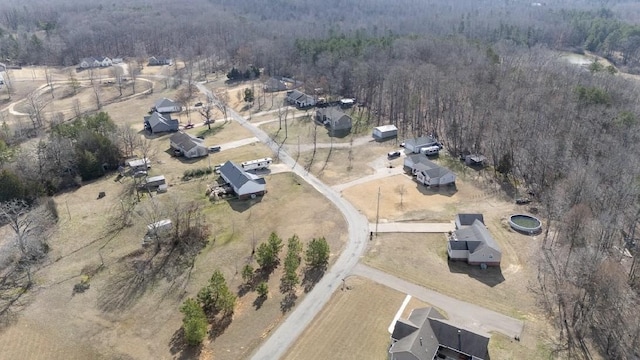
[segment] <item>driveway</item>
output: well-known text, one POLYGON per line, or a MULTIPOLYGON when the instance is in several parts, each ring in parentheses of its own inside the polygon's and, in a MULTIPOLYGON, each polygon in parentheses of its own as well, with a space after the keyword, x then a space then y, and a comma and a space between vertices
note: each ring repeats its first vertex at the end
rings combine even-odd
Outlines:
MULTIPOLYGON (((455 230, 455 222, 443 223, 422 223, 400 222, 379 222, 377 225, 377 232, 384 233, 446 233, 455 230)), ((376 232, 376 223, 369 223, 369 230, 372 232, 376 232)))
MULTIPOLYGON (((249 122, 232 109, 228 108, 227 112, 229 116, 251 132, 261 141, 271 148, 274 153, 278 154, 279 160, 331 201, 343 215, 348 225, 349 239, 338 258, 326 272, 324 276, 277 328, 255 352, 252 358, 257 360, 261 359, 270 360, 282 357, 329 300, 331 296, 340 286, 343 280, 353 269, 366 249, 368 233, 368 223, 366 218, 350 203, 341 197, 339 193, 323 183, 296 163, 294 159, 284 150, 280 149, 278 144, 270 139, 266 133, 249 122)), ((197 83, 198 89, 212 99, 216 106, 222 107, 222 105, 213 93, 202 84, 197 83)))
POLYGON ((495 332, 501 333, 511 338, 521 335, 524 325, 523 321, 504 315, 476 305, 455 299, 401 279, 381 271, 359 263, 353 270, 352 275, 361 276, 419 299, 446 312, 449 319, 453 322, 471 330, 480 331, 484 333, 495 332))

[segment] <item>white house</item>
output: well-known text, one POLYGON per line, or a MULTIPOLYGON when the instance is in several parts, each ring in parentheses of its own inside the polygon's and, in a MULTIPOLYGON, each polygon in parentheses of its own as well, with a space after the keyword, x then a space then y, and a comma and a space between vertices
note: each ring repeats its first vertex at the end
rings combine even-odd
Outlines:
POLYGON ((182 106, 178 103, 170 99, 166 98, 162 98, 162 99, 157 100, 153 107, 151 109, 152 111, 156 111, 162 113, 173 113, 182 111, 182 106))
POLYGON ((106 57, 89 57, 81 59, 79 66, 81 68, 88 68, 105 67, 112 66, 112 61, 110 58, 106 57))
POLYGON ((449 259, 455 261, 465 261, 469 264, 473 265, 500 266, 501 258, 501 251, 500 247, 490 234, 486 227, 480 220, 476 219, 471 226, 461 228, 454 231, 451 236, 447 244, 447 250, 449 259))
POLYGON ((203 140, 202 139, 195 137, 187 133, 181 131, 174 134, 170 137, 170 146, 175 150, 179 151, 181 155, 187 158, 193 158, 205 156, 208 154, 208 150, 203 144, 202 146, 203 140))
POLYGON ((233 189, 237 196, 241 199, 255 198, 264 195, 266 192, 266 183, 264 179, 245 171, 231 161, 228 161, 222 165, 219 170, 221 176, 233 189))

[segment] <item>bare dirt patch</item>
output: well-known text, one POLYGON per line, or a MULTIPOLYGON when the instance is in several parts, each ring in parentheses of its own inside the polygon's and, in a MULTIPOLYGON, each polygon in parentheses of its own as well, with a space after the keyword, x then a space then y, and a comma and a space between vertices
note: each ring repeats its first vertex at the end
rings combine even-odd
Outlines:
POLYGON ((288 352, 284 359, 317 359, 342 358, 365 359, 386 359, 390 339, 390 335, 387 330, 395 315, 401 305, 405 295, 365 279, 350 276, 347 280, 349 290, 336 291, 327 304, 288 352))

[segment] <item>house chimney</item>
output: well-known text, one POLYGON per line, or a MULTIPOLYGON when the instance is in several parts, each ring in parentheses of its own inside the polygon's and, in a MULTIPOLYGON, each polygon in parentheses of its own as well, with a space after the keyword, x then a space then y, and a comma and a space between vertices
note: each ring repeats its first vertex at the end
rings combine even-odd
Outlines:
POLYGON ((423 344, 423 339, 421 336, 419 340, 420 340, 420 345, 422 348, 423 344))
POLYGON ((457 332, 458 334, 458 350, 461 351, 462 351, 461 346, 461 331, 459 328, 457 332))

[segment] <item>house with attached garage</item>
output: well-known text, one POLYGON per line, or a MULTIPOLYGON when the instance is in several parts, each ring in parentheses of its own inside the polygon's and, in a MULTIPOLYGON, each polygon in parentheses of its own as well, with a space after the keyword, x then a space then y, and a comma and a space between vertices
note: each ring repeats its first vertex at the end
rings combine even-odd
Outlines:
POLYGON ((164 113, 155 112, 150 115, 144 117, 144 129, 154 134, 158 133, 167 132, 171 132, 178 131, 179 127, 179 120, 171 118, 170 114, 164 113))
POLYGON ((299 108, 305 108, 315 106, 317 101, 316 101, 315 97, 305 94, 298 90, 293 90, 288 92, 286 97, 287 102, 299 108))
POLYGON ((450 235, 447 245, 448 258, 453 261, 466 261, 469 265, 492 266, 500 266, 501 258, 501 251, 500 247, 491 235, 486 227, 480 220, 476 219, 471 226, 464 227, 456 230, 450 235))
POLYGON ((153 56, 148 59, 148 66, 155 66, 170 65, 174 64, 171 58, 169 58, 161 56, 153 56))
POLYGON ((352 126, 352 118, 336 107, 320 108, 316 112, 316 122, 323 124, 328 130, 330 136, 335 137, 344 137, 350 133, 352 126))
POLYGON ((225 182, 229 184, 239 199, 252 199, 258 196, 263 196, 266 192, 266 184, 265 179, 245 171, 239 166, 231 161, 226 161, 219 169, 220 175, 225 182))
POLYGON ((182 111, 182 105, 170 99, 166 98, 161 99, 157 100, 153 107, 152 106, 151 111, 154 111, 162 113, 174 113, 182 111))
POLYGON ((406 139, 404 142, 405 151, 407 154, 411 153, 415 153, 419 154, 421 149, 434 146, 440 146, 439 142, 432 136, 428 136, 424 137, 420 137, 411 139, 406 139))
POLYGON ((455 183, 456 175, 448 169, 439 165, 428 159, 424 155, 416 154, 411 154, 404 159, 404 169, 415 177, 416 181, 426 186, 436 186, 451 185, 455 183))
POLYGON ((105 67, 112 66, 112 61, 110 58, 106 57, 88 57, 82 59, 77 67, 85 69, 88 68, 105 67))
POLYGON ((193 136, 187 133, 181 131, 174 134, 170 136, 170 145, 176 154, 179 154, 187 158, 193 158, 202 157, 208 155, 208 149, 202 144, 203 140, 199 138, 193 136))
POLYGON ((413 309, 408 319, 398 319, 395 323, 391 338, 392 343, 389 349, 389 360, 423 360, 446 359, 489 360, 488 350, 489 336, 460 327, 447 320, 439 311, 432 307, 413 309))

